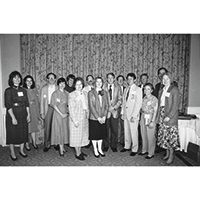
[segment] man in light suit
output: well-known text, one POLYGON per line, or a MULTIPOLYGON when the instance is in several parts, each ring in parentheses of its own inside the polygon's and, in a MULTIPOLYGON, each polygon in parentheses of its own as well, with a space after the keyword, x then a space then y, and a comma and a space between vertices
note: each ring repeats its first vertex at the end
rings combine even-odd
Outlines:
POLYGON ((103 89, 108 92, 108 96, 109 108, 107 116, 107 132, 108 136, 103 142, 104 151, 108 151, 109 147, 110 146, 113 152, 117 152, 118 133, 118 119, 120 114, 119 112, 119 108, 122 102, 122 91, 118 83, 116 82, 115 81, 115 75, 112 73, 108 73, 107 76, 107 83, 104 84, 103 89))
POLYGON ((121 152, 125 152, 130 150, 130 148, 132 152, 131 152, 130 156, 134 156, 137 154, 138 150, 138 123, 140 114, 140 110, 142 105, 142 89, 135 84, 136 76, 134 73, 129 73, 127 76, 127 81, 129 86, 126 88, 123 97, 123 102, 121 114, 122 114, 122 119, 124 119, 125 142, 125 145, 121 152))
MULTIPOLYGON (((49 150, 51 143, 50 139, 51 137, 51 128, 53 113, 53 107, 50 106, 51 96, 53 92, 57 89, 56 82, 56 75, 53 73, 48 73, 46 77, 47 81, 47 83, 46 85, 42 87, 41 92, 40 110, 40 112, 41 117, 44 121, 44 126, 45 124, 44 131, 44 147, 43 151, 46 152, 49 150)), ((58 150, 57 148, 56 150, 58 150)))

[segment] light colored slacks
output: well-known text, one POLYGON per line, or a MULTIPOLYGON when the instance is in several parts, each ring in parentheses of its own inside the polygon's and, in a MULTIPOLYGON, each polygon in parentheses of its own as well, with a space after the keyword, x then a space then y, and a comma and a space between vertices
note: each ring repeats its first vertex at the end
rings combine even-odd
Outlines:
POLYGON ((137 153, 138 149, 138 120, 134 120, 136 121, 134 123, 130 122, 131 121, 125 118, 124 121, 124 136, 125 144, 124 148, 126 149, 130 149, 131 147, 132 152, 133 152, 137 153))
POLYGON ((155 132, 156 126, 155 122, 153 128, 149 128, 149 126, 145 125, 145 122, 144 113, 142 113, 140 123, 141 132, 142 140, 142 152, 145 153, 143 152, 148 152, 149 157, 150 156, 154 155, 156 145, 156 141, 155 132))

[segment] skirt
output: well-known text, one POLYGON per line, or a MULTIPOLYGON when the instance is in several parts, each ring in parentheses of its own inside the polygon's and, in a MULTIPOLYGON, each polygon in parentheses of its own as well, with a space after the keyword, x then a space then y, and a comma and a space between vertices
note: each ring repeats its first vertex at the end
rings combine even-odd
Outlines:
POLYGON ((165 117, 164 112, 164 107, 161 107, 160 112, 159 125, 157 137, 157 145, 161 147, 161 148, 168 149, 173 148, 175 150, 179 150, 180 146, 179 136, 178 131, 178 126, 176 125, 170 126, 165 124, 163 120, 164 120, 165 117))
POLYGON ((94 120, 89 120, 89 140, 99 140, 106 139, 107 134, 107 130, 106 123, 102 124, 101 125, 98 121, 94 120))

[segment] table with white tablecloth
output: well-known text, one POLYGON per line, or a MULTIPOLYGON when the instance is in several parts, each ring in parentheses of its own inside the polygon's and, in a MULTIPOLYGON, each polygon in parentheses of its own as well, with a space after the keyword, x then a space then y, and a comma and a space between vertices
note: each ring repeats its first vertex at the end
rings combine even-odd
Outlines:
POLYGON ((189 142, 191 142, 195 144, 200 145, 200 120, 198 117, 197 119, 185 120, 178 120, 179 133, 180 145, 180 151, 188 152, 187 151, 187 147, 189 142))

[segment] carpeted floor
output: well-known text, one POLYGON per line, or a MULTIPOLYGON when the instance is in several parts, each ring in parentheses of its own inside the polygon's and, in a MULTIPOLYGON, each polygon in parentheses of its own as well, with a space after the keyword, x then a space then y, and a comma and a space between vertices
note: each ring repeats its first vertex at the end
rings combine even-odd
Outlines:
MULTIPOLYGON (((155 154, 154 158, 148 160, 144 158, 146 156, 141 156, 137 155, 133 157, 129 156, 130 152, 123 153, 119 152, 122 148, 121 146, 118 147, 118 152, 114 153, 110 148, 106 153, 106 157, 94 158, 92 147, 88 148, 82 148, 82 151, 88 155, 85 161, 81 161, 76 159, 74 155, 75 155, 74 149, 66 146, 64 147, 67 151, 64 156, 65 157, 60 157, 58 152, 53 147, 47 152, 43 152, 43 147, 41 144, 37 150, 32 147, 31 151, 25 152, 28 154, 28 158, 24 158, 19 155, 19 147, 16 147, 15 149, 18 160, 16 161, 12 161, 9 155, 10 151, 9 152, 9 147, 4 147, 0 146, 0 166, 168 166, 162 159, 164 155, 164 151, 155 154)), ((186 153, 180 152, 175 152, 174 162, 170 166, 198 166, 200 164, 188 158, 186 153)))

